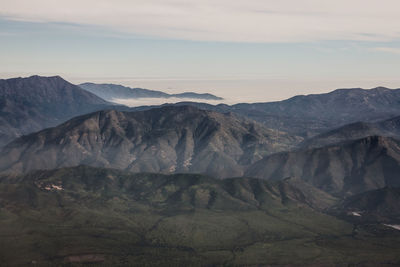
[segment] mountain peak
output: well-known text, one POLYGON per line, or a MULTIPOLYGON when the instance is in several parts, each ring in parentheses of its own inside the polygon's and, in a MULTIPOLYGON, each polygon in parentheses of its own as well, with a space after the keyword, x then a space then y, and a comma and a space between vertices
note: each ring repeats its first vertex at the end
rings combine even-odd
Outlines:
POLYGON ((164 173, 187 172, 204 173, 221 177, 242 176, 245 166, 261 158, 264 155, 287 149, 292 145, 298 142, 298 138, 279 131, 269 129, 253 121, 240 119, 235 116, 210 111, 206 111, 190 106, 167 106, 144 111, 126 112, 111 110, 100 111, 75 118, 57 127, 48 129, 18 139, 6 146, 4 153, 8 157, 0 157, 0 168, 4 170, 8 169, 12 171, 25 171, 41 168, 45 169, 85 164, 115 168, 137 172, 159 172, 164 173))
POLYGON ((67 81, 60 76, 59 75, 49 76, 33 75, 26 78, 29 79, 56 79, 63 80, 67 82, 67 81))
POLYGON ((369 90, 381 91, 385 91, 394 90, 396 89, 392 89, 385 87, 381 86, 377 86, 379 87, 376 87, 369 90))
POLYGON ((70 83, 59 76, 46 77, 36 75, 24 78, 16 78, 0 80, 0 98, 2 102, 0 110, 4 119, 0 116, 0 147, 18 136, 59 124, 75 116, 105 108, 110 106, 109 103, 93 94, 84 90, 77 86, 70 83))

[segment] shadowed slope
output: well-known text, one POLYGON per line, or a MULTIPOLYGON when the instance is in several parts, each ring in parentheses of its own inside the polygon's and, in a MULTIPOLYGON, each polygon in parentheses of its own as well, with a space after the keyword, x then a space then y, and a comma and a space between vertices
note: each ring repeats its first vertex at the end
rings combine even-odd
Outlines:
POLYGON ((400 146, 399 141, 389 138, 374 136, 320 148, 280 153, 266 157, 248 168, 246 175, 254 177, 258 177, 270 180, 278 180, 288 177, 296 177, 306 181, 319 188, 327 192, 339 195, 354 194, 387 186, 400 186, 400 146))
POLYGON ((309 148, 320 147, 346 141, 355 140, 367 137, 376 135, 380 136, 393 137, 399 139, 400 137, 400 117, 398 116, 383 121, 372 123, 359 122, 343 126, 339 128, 316 136, 301 143, 300 146, 309 148))
POLYGON ((86 91, 64 80, 60 76, 50 77, 32 76, 28 78, 17 78, 0 80, 0 146, 2 146, 14 138, 52 126, 59 124, 75 116, 80 115, 97 110, 103 109, 111 104, 93 94, 86 91))
POLYGON ((353 196, 349 197, 333 208, 331 213, 351 217, 356 223, 370 223, 383 222, 400 225, 400 188, 386 187, 383 188, 366 192, 353 196))

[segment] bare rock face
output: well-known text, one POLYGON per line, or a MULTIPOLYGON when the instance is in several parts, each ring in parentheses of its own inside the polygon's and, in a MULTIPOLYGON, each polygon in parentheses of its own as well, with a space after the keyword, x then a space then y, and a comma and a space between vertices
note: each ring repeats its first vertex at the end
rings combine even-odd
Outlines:
POLYGON ((201 110, 188 106, 167 107, 138 112, 101 111, 75 118, 57 127, 44 130, 18 139, 6 146, 0 155, 0 169, 4 171, 24 172, 34 169, 49 169, 68 166, 74 166, 82 164, 115 168, 137 172, 150 172, 173 173, 181 172, 204 173, 220 177, 239 176, 243 175, 244 168, 265 156, 275 152, 287 150, 297 144, 302 139, 283 132, 268 129, 253 121, 241 119, 233 115, 201 110))
POLYGON ((109 107, 110 103, 66 81, 59 76, 49 77, 32 76, 27 78, 17 78, 0 80, 0 147, 17 137, 49 127, 57 125, 73 117, 109 107))
POLYGON ((290 152, 278 153, 267 157, 257 162, 248 168, 246 175, 261 178, 272 180, 278 180, 288 177, 296 177, 310 183, 318 188, 335 195, 342 196, 351 195, 388 186, 400 186, 400 142, 391 138, 374 136, 361 139, 314 149, 306 149, 290 152))

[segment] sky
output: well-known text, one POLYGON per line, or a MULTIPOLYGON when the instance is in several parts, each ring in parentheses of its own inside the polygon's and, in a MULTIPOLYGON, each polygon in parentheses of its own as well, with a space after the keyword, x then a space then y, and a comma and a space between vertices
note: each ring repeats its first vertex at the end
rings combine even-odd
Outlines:
POLYGON ((227 103, 271 101, 284 99, 294 95, 327 92, 337 88, 372 88, 378 86, 400 88, 400 0, 324 0, 234 0, 204 0, 200 1, 188 0, 68 0, 0 0, 0 78, 35 75, 59 75, 74 83, 89 82, 111 82, 130 86, 161 90, 171 93, 189 91, 214 93, 225 98, 227 103))

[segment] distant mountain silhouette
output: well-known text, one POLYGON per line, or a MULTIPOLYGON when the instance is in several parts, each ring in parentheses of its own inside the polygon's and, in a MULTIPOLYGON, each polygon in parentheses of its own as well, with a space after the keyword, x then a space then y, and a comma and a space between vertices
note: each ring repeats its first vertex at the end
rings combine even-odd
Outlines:
POLYGON ((221 100, 224 99, 211 94, 205 93, 201 94, 192 92, 188 92, 177 94, 169 94, 164 92, 140 88, 132 88, 114 84, 104 84, 86 83, 78 85, 82 88, 100 97, 109 101, 113 101, 115 99, 143 98, 168 98, 172 97, 181 98, 187 98, 203 100, 221 100))

